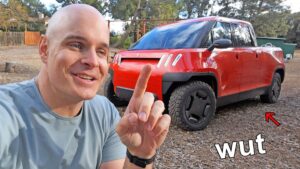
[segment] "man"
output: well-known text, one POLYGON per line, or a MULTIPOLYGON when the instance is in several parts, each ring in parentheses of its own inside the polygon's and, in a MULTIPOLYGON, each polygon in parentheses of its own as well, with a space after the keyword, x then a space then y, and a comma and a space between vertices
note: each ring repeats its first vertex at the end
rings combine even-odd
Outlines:
POLYGON ((4 85, 0 87, 0 122, 1 126, 0 139, 0 168, 43 169, 70 168, 74 169, 81 168, 96 168, 107 169, 130 168, 152 168, 152 162, 157 149, 162 144, 166 137, 170 123, 170 116, 161 114, 164 110, 164 105, 162 101, 155 101, 152 94, 145 92, 151 71, 151 66, 144 67, 136 84, 135 90, 123 117, 121 120, 116 109, 104 96, 96 96, 96 92, 108 73, 107 59, 109 51, 109 31, 103 16, 94 8, 87 5, 77 4, 64 7, 52 16, 45 35, 39 45, 39 51, 43 65, 37 77, 31 80, 13 84, 4 85))

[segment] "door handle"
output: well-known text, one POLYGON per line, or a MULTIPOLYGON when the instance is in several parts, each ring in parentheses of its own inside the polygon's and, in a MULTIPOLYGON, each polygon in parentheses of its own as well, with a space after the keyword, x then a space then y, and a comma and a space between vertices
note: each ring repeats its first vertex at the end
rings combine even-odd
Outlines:
POLYGON ((256 53, 256 58, 258 58, 258 53, 256 53))
POLYGON ((235 55, 236 59, 239 59, 239 55, 237 54, 235 55))

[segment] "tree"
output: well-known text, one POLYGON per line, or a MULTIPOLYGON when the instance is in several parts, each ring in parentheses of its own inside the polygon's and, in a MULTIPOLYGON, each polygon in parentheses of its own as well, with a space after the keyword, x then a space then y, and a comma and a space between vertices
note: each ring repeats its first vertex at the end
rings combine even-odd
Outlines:
POLYGON ((237 11, 237 17, 242 18, 240 19, 246 18, 244 19, 251 18, 255 18, 256 16, 263 15, 263 14, 271 12, 276 13, 283 13, 288 11, 288 9, 284 6, 283 6, 280 4, 284 1, 282 0, 260 0, 244 1, 240 1, 242 0, 238 1, 240 3, 240 7, 237 11))
MULTIPOLYGON (((112 17, 112 18, 117 19, 126 20, 130 20, 130 23, 127 28, 126 31, 118 43, 111 45, 115 47, 116 47, 123 43, 124 40, 129 36, 131 32, 137 32, 140 28, 140 22, 138 21, 145 20, 150 20, 148 19, 156 20, 175 18, 179 18, 178 17, 179 10, 176 5, 176 0, 166 0, 162 1, 156 0, 134 0, 130 1, 126 0, 111 0, 109 6, 109 11, 112 17)), ((152 25, 147 29, 151 29, 151 28, 156 25, 152 25)), ((151 20, 149 21, 152 22, 151 20)))
POLYGON ((197 3, 196 8, 197 6, 197 17, 199 17, 208 16, 209 12, 211 12, 213 6, 213 2, 212 4, 209 0, 202 0, 201 2, 197 3))
POLYGON ((6 31, 10 30, 9 29, 13 30, 17 30, 20 29, 21 26, 26 24, 27 21, 29 16, 28 14, 28 10, 24 4, 19 0, 8 0, 10 1, 0 3, 0 27, 6 31))
POLYGON ((150 0, 152 1, 147 1, 142 9, 141 15, 141 19, 157 19, 161 20, 168 19, 176 19, 178 18, 179 8, 177 5, 177 4, 176 0, 163 0, 165 1, 157 0, 150 0))
POLYGON ((110 5, 109 9, 111 14, 114 19, 119 19, 126 20, 131 19, 129 26, 128 24, 128 28, 126 31, 122 36, 119 41, 111 46, 116 47, 120 47, 120 45, 124 43, 124 42, 132 31, 134 27, 134 25, 137 25, 136 21, 140 15, 142 8, 141 10, 142 3, 144 4, 147 2, 144 0, 135 0, 131 1, 121 0, 112 0, 111 2, 110 0, 110 5))
POLYGON ((183 17, 188 18, 201 17, 209 15, 210 13, 214 2, 209 0, 179 0, 177 4, 177 6, 181 8, 180 12, 183 17))
POLYGON ((48 10, 48 15, 46 15, 50 17, 51 16, 56 12, 57 12, 57 11, 59 7, 58 5, 52 4, 51 4, 48 10))
POLYGON ((238 9, 237 4, 238 0, 215 0, 214 3, 215 4, 220 6, 221 7, 215 14, 219 16, 230 17, 236 17, 238 14, 238 9))
POLYGON ((61 3, 62 7, 72 4, 75 4, 80 2, 80 0, 55 0, 59 3, 61 3))
POLYGON ((22 2, 28 9, 29 16, 34 17, 38 17, 39 14, 48 14, 48 12, 44 4, 39 1, 41 0, 23 0, 22 2))
POLYGON ((290 12, 289 9, 281 5, 284 0, 254 0, 250 1, 236 0, 215 0, 214 2, 222 8, 214 14, 216 15, 228 17, 232 17, 244 20, 251 22, 258 36, 272 36, 270 37, 286 36, 287 32, 289 28, 287 18, 290 12))
POLYGON ((81 0, 80 3, 87 4, 88 4, 96 8, 96 10, 97 8, 99 12, 104 15, 107 13, 108 13, 108 9, 109 3, 107 0, 81 0))
POLYGON ((288 41, 293 43, 297 43, 297 46, 300 47, 300 12, 296 12, 298 13, 295 13, 289 16, 288 21, 291 26, 288 32, 287 39, 288 41))
POLYGON ((154 0, 150 1, 147 1, 145 5, 142 8, 139 18, 141 21, 136 26, 142 36, 145 33, 144 30, 150 30, 155 27, 162 24, 166 24, 172 22, 173 22, 179 19, 179 13, 180 7, 177 3, 176 0, 166 0, 162 1, 158 0, 154 0))
POLYGON ((252 24, 254 28, 257 35, 257 36, 270 37, 285 37, 290 27, 288 23, 288 19, 287 18, 289 13, 285 13, 269 12, 270 13, 260 15, 255 17, 255 19, 250 19, 252 20, 252 24))
POLYGON ((253 1, 243 1, 242 3, 245 7, 241 9, 244 10, 244 13, 240 12, 240 14, 244 14, 239 16, 239 18, 248 20, 252 23, 255 30, 258 36, 277 37, 285 37, 287 34, 289 27, 287 18, 290 13, 289 9, 284 6, 280 4, 284 1, 282 0, 255 0, 253 1))

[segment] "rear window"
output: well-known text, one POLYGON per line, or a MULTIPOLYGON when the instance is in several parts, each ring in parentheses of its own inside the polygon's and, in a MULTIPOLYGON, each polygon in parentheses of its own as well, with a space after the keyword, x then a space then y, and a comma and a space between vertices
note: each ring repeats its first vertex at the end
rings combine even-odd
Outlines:
POLYGON ((183 23, 178 23, 160 27, 158 27, 152 30, 146 34, 129 49, 130 50, 135 50, 168 49, 175 49, 190 48, 194 48, 197 43, 200 39, 199 38, 199 32, 200 32, 204 29, 208 22, 206 21, 201 21, 203 22, 183 23))

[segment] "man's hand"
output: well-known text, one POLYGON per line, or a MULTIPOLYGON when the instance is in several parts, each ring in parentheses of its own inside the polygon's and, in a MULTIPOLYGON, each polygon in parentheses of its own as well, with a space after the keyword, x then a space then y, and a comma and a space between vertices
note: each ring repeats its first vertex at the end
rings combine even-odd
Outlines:
POLYGON ((153 94, 146 91, 148 81, 151 74, 151 67, 152 66, 148 65, 143 67, 138 79, 131 99, 123 117, 122 118, 117 127, 116 130, 121 140, 127 147, 128 151, 132 154, 141 158, 148 159, 155 155, 156 151, 164 141, 167 135, 169 128, 171 120, 170 116, 166 114, 161 115, 165 108, 163 102, 159 100, 154 102, 155 99, 153 94))

